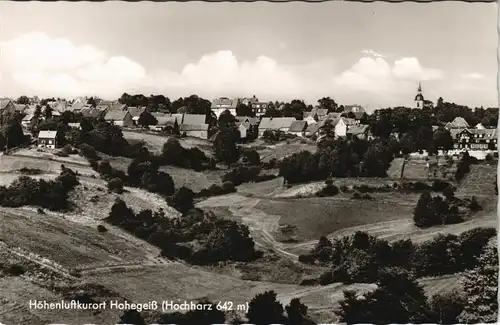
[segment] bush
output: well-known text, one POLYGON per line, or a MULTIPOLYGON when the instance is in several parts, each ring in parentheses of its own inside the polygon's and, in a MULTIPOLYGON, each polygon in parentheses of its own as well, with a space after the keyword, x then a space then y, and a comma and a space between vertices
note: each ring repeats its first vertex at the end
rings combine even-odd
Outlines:
POLYGON ((102 225, 98 225, 97 228, 98 232, 102 233, 107 232, 107 228, 106 227, 102 225))
POLYGON ((7 274, 14 276, 18 276, 22 275, 26 272, 23 266, 18 264, 12 264, 5 270, 7 274))
POLYGON ((442 192, 446 190, 446 189, 453 188, 453 185, 448 182, 440 180, 434 180, 431 186, 432 191, 437 192, 442 192))
POLYGON ((113 178, 107 183, 107 187, 109 191, 120 194, 123 193, 124 188, 123 187, 123 181, 119 178, 113 178))

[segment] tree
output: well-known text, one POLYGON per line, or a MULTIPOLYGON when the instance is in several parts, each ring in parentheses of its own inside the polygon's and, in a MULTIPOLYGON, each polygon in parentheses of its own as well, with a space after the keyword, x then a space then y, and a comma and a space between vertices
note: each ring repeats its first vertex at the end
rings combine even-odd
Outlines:
POLYGON ((16 147, 24 143, 25 139, 22 127, 19 121, 15 117, 11 117, 4 126, 2 132, 5 139, 5 143, 7 149, 16 147))
POLYGON ((337 112, 338 106, 338 104, 332 98, 328 97, 323 97, 317 101, 319 105, 319 107, 323 109, 327 109, 329 113, 332 112, 337 112))
POLYGON ((430 192, 426 190, 421 195, 418 201, 413 213, 413 217, 414 223, 417 227, 422 228, 431 226, 435 224, 435 219, 434 212, 432 206, 432 198, 430 192))
POLYGON ((145 321, 139 312, 135 310, 126 310, 122 315, 119 320, 118 324, 122 324, 141 325, 146 325, 145 321))
POLYGON ((224 162, 229 166, 238 160, 239 156, 239 152, 237 147, 233 130, 228 128, 222 128, 217 134, 214 140, 213 146, 216 158, 224 162))
POLYGON ((186 213, 193 207, 194 193, 192 190, 186 187, 182 186, 172 195, 169 201, 169 204, 174 208, 183 214, 186 213))
POLYGON ((29 104, 29 98, 27 96, 23 95, 19 97, 16 101, 17 105, 18 104, 26 105, 29 104))
POLYGON ((400 324, 413 323, 422 323, 430 319, 430 313, 427 304, 427 300, 423 288, 416 281, 414 277, 404 270, 396 268, 390 268, 381 273, 377 285, 377 289, 364 295, 363 297, 358 297, 354 291, 344 291, 344 300, 340 301, 340 308, 335 313, 341 317, 341 322, 345 322, 349 324, 360 323, 385 324, 392 323, 400 324))
POLYGON ((236 115, 239 116, 245 116, 254 117, 255 115, 255 111, 251 106, 251 104, 247 105, 242 103, 239 103, 236 107, 236 115))
POLYGON ((488 245, 479 260, 479 264, 473 269, 466 272, 464 276, 463 284, 466 300, 465 307, 463 312, 459 317, 461 323, 496 323, 498 316, 498 253, 496 245, 488 245))
POLYGON ((454 141, 449 131, 443 127, 440 127, 439 129, 435 131, 433 138, 434 143, 437 149, 443 150, 446 151, 453 149, 453 148, 454 141))
POLYGON ((285 308, 288 318, 288 323, 291 325, 303 325, 305 320, 307 319, 307 312, 308 308, 305 304, 301 303, 299 298, 293 298, 290 302, 285 308))
POLYGON ((119 194, 123 192, 123 181, 119 178, 114 178, 110 180, 107 185, 109 191, 111 191, 119 194))
POLYGON ((48 120, 52 118, 52 115, 53 109, 48 105, 47 104, 43 112, 43 115, 46 120, 48 120))
POLYGON ((472 161, 470 155, 466 152, 465 152, 460 160, 457 165, 457 168, 455 174, 455 178, 457 181, 461 181, 470 171, 470 167, 472 163, 472 161))
POLYGON ((149 112, 147 111, 145 111, 141 113, 138 120, 138 124, 144 127, 147 127, 151 125, 156 125, 158 122, 156 118, 149 112))
POLYGON ((283 307, 281 303, 277 300, 277 294, 273 291, 266 291, 266 292, 258 294, 250 301, 248 311, 246 315, 248 319, 248 323, 259 325, 280 324, 284 324, 285 318, 283 315, 283 307))
POLYGON ((430 306, 431 312, 433 316, 432 322, 439 324, 455 324, 459 323, 458 317, 464 309, 465 303, 465 298, 462 293, 455 290, 451 291, 452 292, 439 293, 432 296, 430 300, 430 306))

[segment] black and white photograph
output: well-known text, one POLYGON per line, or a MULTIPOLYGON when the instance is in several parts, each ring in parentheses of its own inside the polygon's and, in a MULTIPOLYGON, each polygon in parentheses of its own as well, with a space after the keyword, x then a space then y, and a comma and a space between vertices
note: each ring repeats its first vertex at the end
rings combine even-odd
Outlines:
POLYGON ((453 324, 496 323, 498 314, 497 186, 498 148, 498 4, 451 1, 433 2, 370 3, 337 1, 319 3, 225 2, 31 2, 1 1, 0 6, 0 325, 222 324, 291 325, 340 324, 453 324))

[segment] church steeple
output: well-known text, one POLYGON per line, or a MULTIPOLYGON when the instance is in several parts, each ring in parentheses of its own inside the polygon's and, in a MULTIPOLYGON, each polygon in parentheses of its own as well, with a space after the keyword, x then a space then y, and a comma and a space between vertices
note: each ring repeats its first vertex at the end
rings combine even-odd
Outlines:
POLYGON ((417 92, 418 91, 417 95, 416 95, 414 100, 415 104, 415 107, 413 108, 423 108, 424 101, 424 97, 422 94, 422 89, 420 81, 419 83, 418 88, 417 92))

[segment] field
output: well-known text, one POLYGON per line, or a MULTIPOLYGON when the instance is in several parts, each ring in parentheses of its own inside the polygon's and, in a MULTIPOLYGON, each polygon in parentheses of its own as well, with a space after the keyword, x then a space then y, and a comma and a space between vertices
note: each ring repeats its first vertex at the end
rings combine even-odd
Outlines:
POLYGON ((474 195, 478 196, 485 195, 489 196, 494 194, 494 182, 497 176, 497 165, 472 165, 470 173, 466 177, 462 182, 460 187, 457 193, 465 195, 474 195))
POLYGON ((301 143, 302 139, 298 138, 297 139, 293 139, 286 142, 281 142, 276 144, 268 143, 264 141, 259 139, 254 143, 247 145, 247 147, 256 149, 260 156, 262 162, 267 162, 274 158, 279 160, 289 155, 305 150, 309 151, 313 153, 316 152, 316 145, 309 141, 305 143, 301 143))

